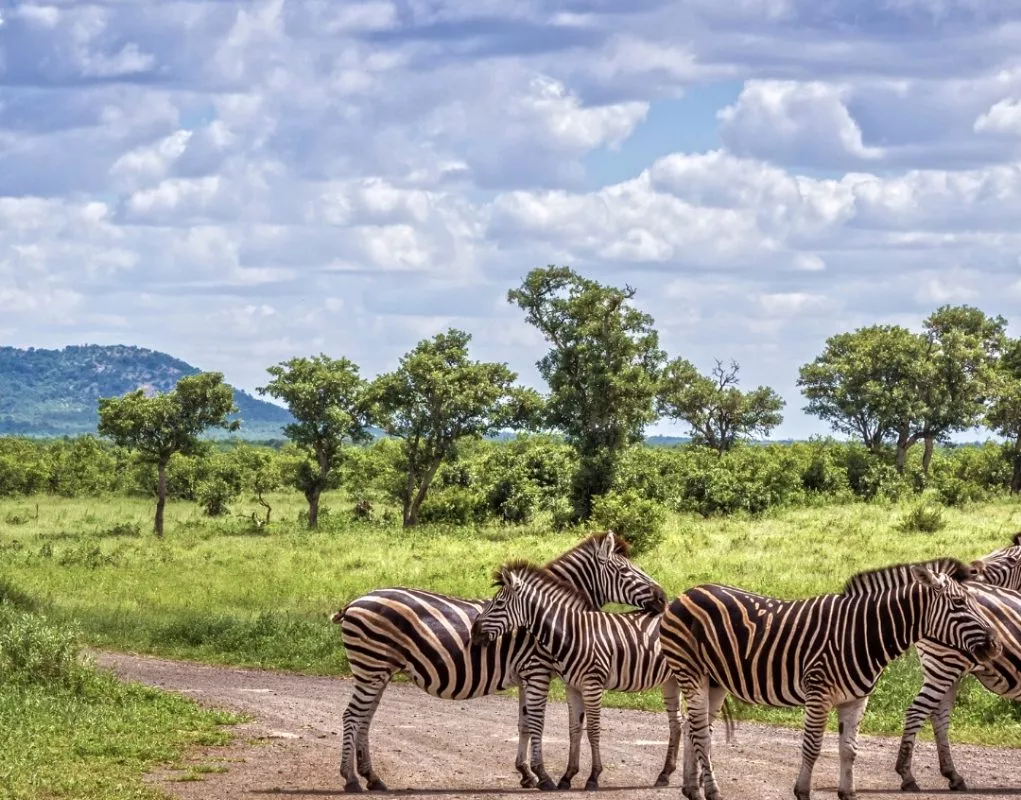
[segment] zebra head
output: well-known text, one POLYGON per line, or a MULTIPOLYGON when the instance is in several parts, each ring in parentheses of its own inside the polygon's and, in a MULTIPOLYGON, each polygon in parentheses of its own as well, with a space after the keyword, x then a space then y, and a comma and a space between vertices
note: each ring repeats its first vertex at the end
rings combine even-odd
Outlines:
POLYGON ((666 591, 629 558, 630 545, 621 537, 610 531, 590 536, 544 567, 556 577, 574 587, 586 597, 593 608, 600 608, 609 602, 638 607, 657 615, 664 611, 667 601, 666 591))
POLYGON ((1000 653, 1001 645, 998 637, 967 585, 944 573, 934 572, 924 564, 915 564, 910 570, 915 582, 929 589, 932 600, 923 612, 922 627, 922 636, 949 647, 968 653, 980 662, 986 662, 1000 653))
POLYGON ((581 611, 591 610, 586 598, 573 586, 559 579, 547 569, 538 567, 522 562, 512 562, 502 566, 496 571, 494 585, 501 589, 475 619, 471 631, 471 642, 475 645, 485 645, 512 631, 522 628, 531 628, 533 622, 559 610, 570 609, 581 611))
POLYGON ((1014 534, 1012 545, 995 551, 973 562, 972 566, 981 574, 981 580, 986 583, 1015 590, 1021 590, 1021 532, 1014 534))

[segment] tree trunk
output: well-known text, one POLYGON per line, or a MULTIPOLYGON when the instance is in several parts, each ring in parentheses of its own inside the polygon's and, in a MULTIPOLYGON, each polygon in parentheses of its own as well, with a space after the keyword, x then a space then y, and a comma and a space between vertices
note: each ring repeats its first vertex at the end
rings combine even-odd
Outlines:
POLYGON ((164 514, 166 499, 166 463, 158 463, 158 470, 157 501, 155 516, 154 527, 155 534, 158 538, 162 538, 164 534, 164 514))
POLYGON ((319 505, 321 493, 321 488, 317 486, 309 491, 305 494, 309 505, 308 514, 308 529, 316 529, 318 525, 318 521, 319 505))
POLYGON ((1021 493, 1021 435, 1020 433, 1015 442, 1013 462, 1013 472, 1011 484, 1011 493, 1016 494, 1021 493))
POLYGON ((405 500, 404 509, 404 517, 403 524, 405 528, 417 526, 421 506, 426 496, 429 487, 441 463, 437 462, 428 469, 413 497, 405 500))
POLYGON ((903 433, 899 435, 896 445, 896 469, 899 474, 903 474, 906 464, 907 449, 910 445, 910 441, 907 434, 903 433))
POLYGON ((264 520, 264 524, 268 525, 270 522, 271 513, 272 509, 270 505, 264 498, 261 493, 256 497, 257 501, 266 511, 264 520))
POLYGON ((934 437, 926 436, 924 439, 924 448, 922 462, 923 473, 928 476, 934 451, 935 441, 934 437))

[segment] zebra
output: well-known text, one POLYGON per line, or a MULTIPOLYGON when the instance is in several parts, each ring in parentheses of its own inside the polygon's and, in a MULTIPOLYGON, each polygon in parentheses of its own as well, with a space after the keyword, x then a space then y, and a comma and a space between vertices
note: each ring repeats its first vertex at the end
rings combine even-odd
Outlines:
MULTIPOLYGON (((745 703, 785 707, 806 707, 801 769, 793 790, 798 800, 810 799, 812 771, 820 752, 825 723, 831 708, 837 706, 840 725, 840 800, 854 800, 853 768, 858 727, 870 696, 885 666, 923 636, 970 652, 983 661, 995 654, 998 639, 965 584, 920 564, 885 568, 900 573, 908 569, 913 579, 907 586, 876 591, 825 595, 789 602, 714 583, 691 588, 668 605, 660 626, 661 648, 686 700, 688 719, 682 792, 690 800, 698 798, 697 760, 706 800, 719 800, 720 795, 710 757, 709 718, 729 692, 745 703)), ((852 577, 845 588, 882 583, 884 569, 852 577)))
MULTIPOLYGON (((438 698, 460 700, 484 696, 514 686, 519 687, 519 741, 515 764, 524 788, 556 789, 542 762, 542 735, 549 684, 555 667, 525 630, 483 646, 470 644, 470 626, 487 601, 464 599, 416 589, 383 588, 357 598, 331 617, 339 625, 355 684, 352 696, 343 716, 343 735, 340 771, 347 791, 361 791, 354 764, 370 790, 387 790, 372 766, 368 738, 371 722, 385 688, 396 673, 403 672, 419 687, 438 698)), ((575 586, 592 609, 611 601, 641 607, 658 614, 665 608, 666 591, 629 559, 630 547, 625 540, 608 531, 590 536, 546 566, 552 573, 575 586)))
POLYGON ((557 787, 567 790, 578 771, 581 728, 585 722, 591 749, 592 765, 585 789, 596 790, 602 767, 600 752, 600 715, 604 689, 632 692, 661 687, 669 719, 670 734, 665 764, 654 785, 666 786, 675 767, 682 729, 679 719, 679 689, 658 647, 660 615, 637 612, 618 614, 594 609, 582 594, 548 570, 520 561, 506 563, 495 573, 496 584, 502 588, 472 625, 472 642, 482 646, 514 631, 527 630, 551 657, 567 688, 570 726, 570 751, 567 769, 557 787))
POLYGON ((941 774, 946 778, 951 790, 963 791, 967 789, 967 782, 956 770, 949 743, 950 717, 961 679, 970 672, 987 689, 1006 699, 1021 700, 1021 533, 1016 533, 1011 546, 996 551, 971 563, 984 581, 973 586, 973 594, 999 634, 1002 646, 1000 654, 986 664, 981 664, 964 653, 926 641, 915 643, 923 674, 923 685, 906 713, 903 733, 895 768, 901 779, 901 789, 918 792, 919 787, 912 771, 912 759, 916 737, 927 718, 932 719, 941 774))

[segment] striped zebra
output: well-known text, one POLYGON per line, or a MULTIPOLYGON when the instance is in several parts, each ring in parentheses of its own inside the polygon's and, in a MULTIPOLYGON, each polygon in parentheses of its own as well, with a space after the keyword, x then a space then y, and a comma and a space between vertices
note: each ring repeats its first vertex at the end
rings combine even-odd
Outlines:
POLYGON ((904 729, 895 769, 900 776, 903 790, 918 791, 919 787, 913 775, 912 762, 915 740, 926 719, 932 720, 941 774, 946 778, 952 790, 967 790, 966 780, 957 772, 952 756, 949 739, 950 717, 961 679, 970 672, 987 689, 1006 699, 1021 700, 1021 569, 1021 532, 1014 536, 1013 545, 994 552, 974 562, 983 582, 973 585, 973 594, 998 633, 1002 646, 1000 653, 985 665, 959 651, 945 648, 933 642, 923 641, 916 644, 923 674, 923 685, 906 713, 904 729))
POLYGON ((566 790, 579 770, 581 727, 585 724, 591 749, 592 765, 585 789, 597 789, 602 766, 600 751, 600 715, 603 692, 607 689, 630 692, 661 687, 669 719, 670 735, 665 763, 655 785, 665 786, 675 768, 682 728, 679 719, 679 690, 657 645, 660 616, 641 612, 614 614, 595 609, 577 589, 558 578, 552 571, 523 562, 511 562, 502 566, 495 575, 500 591, 476 619, 472 628, 472 641, 482 646, 515 631, 528 631, 552 659, 567 687, 570 727, 570 751, 567 769, 557 787, 566 790))
POLYGON ((858 726, 883 668, 923 636, 970 652, 983 661, 994 654, 998 639, 965 585, 924 565, 900 565, 851 577, 851 592, 788 602, 715 583, 692 588, 670 603, 661 623, 661 647, 687 703, 689 736, 685 748, 683 794, 691 800, 699 797, 697 766, 701 766, 705 800, 719 800, 720 795, 710 757, 709 715, 728 692, 748 704, 806 708, 801 769, 793 790, 798 800, 810 799, 812 771, 820 752, 826 719, 832 706, 838 709, 840 728, 839 800, 855 799, 853 774, 858 726), (856 593, 854 586, 882 584, 886 571, 909 571, 914 580, 905 587, 856 593))
MULTIPOLYGON (((347 791, 362 790, 354 768, 366 779, 369 790, 387 789, 371 765, 368 730, 385 688, 396 673, 403 672, 419 687, 438 698, 458 700, 480 697, 513 686, 519 686, 519 738, 516 765, 523 787, 556 788, 542 762, 542 735, 548 691, 554 665, 525 630, 483 646, 470 644, 471 625, 487 601, 463 599, 415 589, 387 588, 371 592, 352 601, 331 619, 341 625, 342 638, 355 682, 353 693, 343 717, 343 738, 340 770, 347 791)), ((627 542, 610 532, 590 536, 546 566, 552 573, 574 586, 592 609, 610 602, 638 606, 661 614, 667 598, 663 589, 629 559, 627 542)))

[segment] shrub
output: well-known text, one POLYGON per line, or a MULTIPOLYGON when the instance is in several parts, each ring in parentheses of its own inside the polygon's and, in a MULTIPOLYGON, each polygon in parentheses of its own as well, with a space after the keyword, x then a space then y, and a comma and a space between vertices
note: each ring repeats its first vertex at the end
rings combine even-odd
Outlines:
POLYGON ((635 489, 622 492, 612 491, 594 499, 592 521, 604 530, 611 530, 627 539, 631 544, 635 554, 649 551, 655 548, 663 539, 663 526, 666 516, 664 508, 656 502, 643 497, 635 489))
POLYGON ((906 514, 897 527, 901 531, 907 533, 934 533, 943 529, 946 525, 942 510, 939 506, 931 506, 924 502, 917 505, 906 514))
POLYGON ((93 678, 94 672, 78 658, 79 646, 77 632, 71 628, 53 626, 39 615, 18 609, 5 602, 0 602, 0 685, 60 685, 79 689, 93 678))

